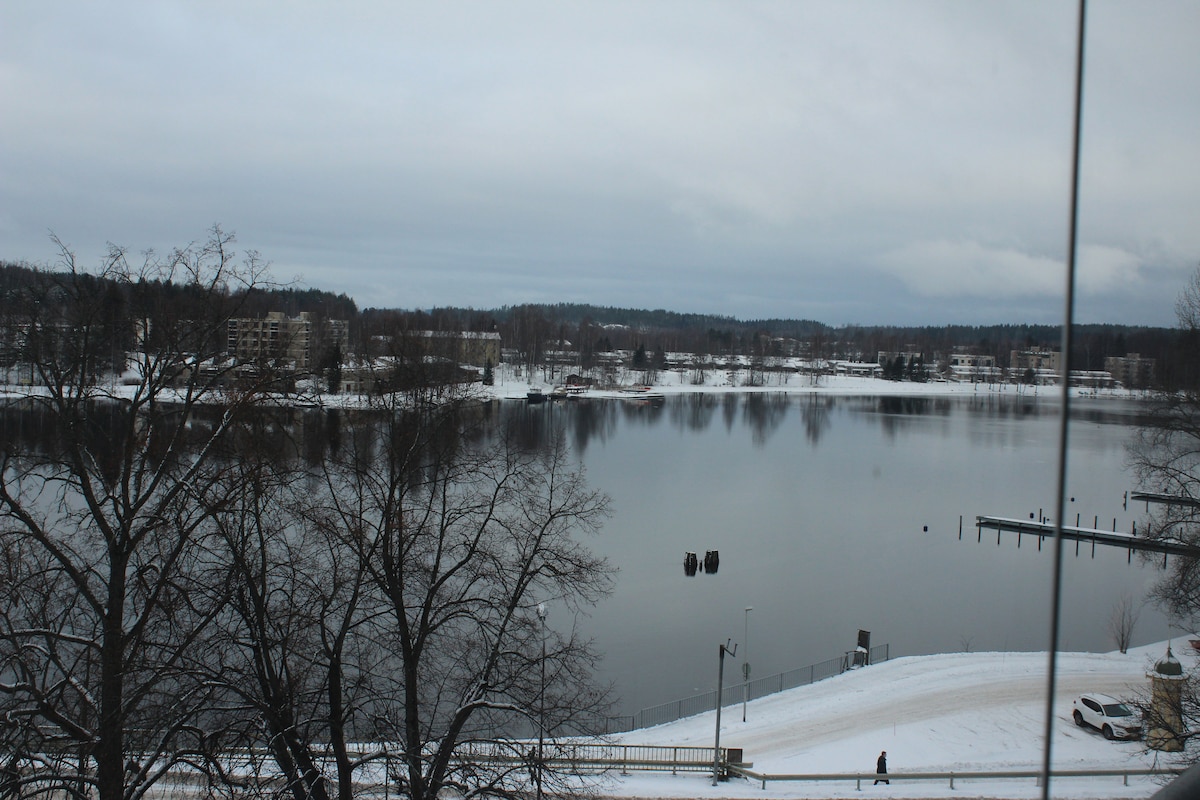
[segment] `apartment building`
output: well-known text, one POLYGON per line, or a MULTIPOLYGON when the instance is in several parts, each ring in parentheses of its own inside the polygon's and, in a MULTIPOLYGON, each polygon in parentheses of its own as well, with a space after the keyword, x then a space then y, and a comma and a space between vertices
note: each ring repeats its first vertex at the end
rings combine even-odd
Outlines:
POLYGON ((289 318, 282 312, 270 312, 263 318, 237 318, 228 321, 227 352, 242 362, 256 362, 269 361, 289 366, 298 371, 306 371, 315 367, 314 359, 320 355, 316 350, 319 346, 336 347, 346 354, 349 349, 349 323, 345 320, 321 320, 310 312, 302 312, 297 318, 289 318))

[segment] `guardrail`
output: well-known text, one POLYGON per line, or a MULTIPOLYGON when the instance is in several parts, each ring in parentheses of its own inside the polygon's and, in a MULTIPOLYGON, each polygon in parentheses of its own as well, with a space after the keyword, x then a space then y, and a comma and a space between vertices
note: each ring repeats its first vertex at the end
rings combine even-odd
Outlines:
MULTIPOLYGON (((600 772, 616 769, 623 773, 630 771, 712 772, 714 763, 714 751, 712 747, 563 742, 546 740, 543 745, 542 764, 569 772, 600 772)), ((523 764, 537 765, 537 755, 528 742, 523 742, 528 749, 518 754, 510 745, 477 745, 456 750, 455 758, 496 763, 523 764)), ((752 766, 741 762, 742 753, 740 749, 722 747, 720 763, 726 769, 730 763, 752 766)))
MULTIPOLYGON (((882 775, 873 772, 863 773, 762 774, 741 766, 729 765, 726 770, 731 774, 759 782, 764 791, 769 782, 855 782, 857 789, 861 790, 862 782, 883 779, 893 782, 914 781, 948 781, 950 790, 956 789, 955 781, 1005 779, 1033 779, 1039 787, 1042 774, 1040 770, 935 772, 899 772, 882 775)), ((1051 770, 1050 778, 1089 777, 1121 777, 1127 787, 1129 777, 1155 777, 1180 775, 1185 770, 1180 768, 1143 769, 1051 770)))

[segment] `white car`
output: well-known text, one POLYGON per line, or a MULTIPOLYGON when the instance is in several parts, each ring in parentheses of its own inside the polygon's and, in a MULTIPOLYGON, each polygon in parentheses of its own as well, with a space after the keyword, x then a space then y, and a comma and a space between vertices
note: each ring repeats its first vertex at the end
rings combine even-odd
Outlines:
POLYGON ((1074 700, 1073 719, 1078 726, 1090 726, 1100 731, 1106 739, 1123 738, 1138 738, 1141 734, 1141 722, 1137 714, 1121 701, 1106 695, 1098 694, 1086 694, 1074 700))

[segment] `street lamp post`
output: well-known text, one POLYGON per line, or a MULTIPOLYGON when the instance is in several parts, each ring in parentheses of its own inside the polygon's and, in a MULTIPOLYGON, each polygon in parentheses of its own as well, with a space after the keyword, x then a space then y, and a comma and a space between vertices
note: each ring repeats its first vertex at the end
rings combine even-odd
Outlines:
POLYGON ((725 644, 720 645, 719 658, 718 683, 716 698, 716 730, 714 746, 714 758, 712 786, 717 786, 720 772, 720 743, 721 712, 723 688, 723 665, 726 652, 736 657, 736 644, 731 645, 729 639, 725 644))
POLYGON ((753 607, 745 607, 744 613, 743 663, 742 665, 743 679, 743 723, 747 718, 748 690, 748 685, 751 669, 748 659, 748 621, 749 613, 754 610, 753 607))
POLYGON ((536 786, 536 794, 537 800, 542 800, 543 796, 542 781, 542 775, 544 760, 545 702, 546 627, 547 609, 545 603, 539 603, 537 607, 537 615, 541 623, 541 648, 540 671, 538 748, 537 755, 536 786))

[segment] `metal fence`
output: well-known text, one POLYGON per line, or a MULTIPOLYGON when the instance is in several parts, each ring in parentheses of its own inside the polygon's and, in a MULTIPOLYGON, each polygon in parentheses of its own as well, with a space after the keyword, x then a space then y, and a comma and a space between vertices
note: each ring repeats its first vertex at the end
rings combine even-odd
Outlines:
MULTIPOLYGON (((722 707, 734 705, 746 699, 755 699, 808 684, 840 674, 851 668, 855 652, 850 652, 842 656, 796 669, 752 680, 747 685, 739 682, 724 687, 722 693, 722 707)), ((605 725, 605 733, 618 733, 655 726, 716 709, 716 689, 704 693, 642 709, 633 715, 609 718, 605 725)), ((889 660, 890 646, 883 643, 870 649, 867 660, 868 665, 889 660)))

